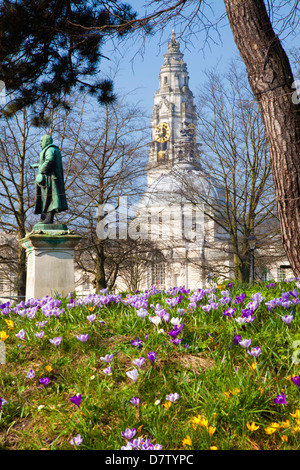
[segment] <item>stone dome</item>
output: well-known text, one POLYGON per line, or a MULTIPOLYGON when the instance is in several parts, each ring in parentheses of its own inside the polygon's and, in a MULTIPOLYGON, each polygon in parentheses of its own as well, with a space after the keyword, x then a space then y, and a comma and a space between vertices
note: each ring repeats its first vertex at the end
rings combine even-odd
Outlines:
POLYGON ((224 191, 218 187, 217 182, 209 175, 202 170, 191 168, 190 165, 182 165, 178 164, 173 167, 171 171, 166 172, 159 177, 147 188, 140 201, 139 207, 160 206, 164 206, 172 204, 196 203, 201 201, 200 195, 205 195, 205 200, 212 202, 214 200, 220 203, 225 202, 225 198, 224 191))

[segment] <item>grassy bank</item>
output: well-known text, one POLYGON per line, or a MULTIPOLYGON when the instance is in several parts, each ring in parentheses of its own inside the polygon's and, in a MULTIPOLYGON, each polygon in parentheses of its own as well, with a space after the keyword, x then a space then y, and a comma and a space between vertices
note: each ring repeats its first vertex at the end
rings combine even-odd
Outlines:
POLYGON ((0 312, 0 335, 2 350, 5 354, 5 363, 0 364, 0 449, 98 449, 113 450, 131 447, 139 449, 186 450, 210 449, 229 450, 299 449, 300 425, 300 319, 299 315, 300 287, 297 281, 277 283, 262 283, 252 287, 228 283, 193 292, 176 288, 164 292, 156 289, 143 293, 113 295, 108 293, 81 298, 45 298, 15 305, 2 304, 0 312))

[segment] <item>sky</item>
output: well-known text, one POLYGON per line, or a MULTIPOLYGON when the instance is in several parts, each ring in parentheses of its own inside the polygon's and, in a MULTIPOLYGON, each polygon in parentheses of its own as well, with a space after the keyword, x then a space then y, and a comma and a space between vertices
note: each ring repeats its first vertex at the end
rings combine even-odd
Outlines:
MULTIPOLYGON (((151 37, 147 37, 144 44, 141 38, 126 39, 124 45, 108 44, 102 52, 112 60, 104 60, 101 65, 104 72, 109 73, 110 68, 114 70, 118 62, 118 72, 114 79, 115 91, 120 95, 129 94, 128 99, 134 102, 139 102, 149 117, 152 115, 153 99, 154 94, 158 88, 158 77, 163 60, 163 56, 167 51, 167 43, 170 39, 173 26, 176 36, 180 35, 180 27, 170 22, 164 29, 162 34, 158 33, 151 37)), ((211 38, 208 43, 205 43, 206 36, 204 32, 197 34, 196 38, 192 38, 192 43, 187 46, 180 40, 180 50, 184 55, 183 59, 186 63, 190 79, 189 84, 191 90, 195 96, 198 88, 206 81, 205 72, 213 70, 220 73, 227 73, 230 63, 234 59, 241 60, 226 16, 218 26, 218 33, 210 30, 211 38)), ((209 11, 210 19, 215 20, 225 12, 223 1, 215 0, 212 4, 216 11, 209 11)), ((296 36, 289 35, 285 40, 281 35, 286 50, 293 47, 300 47, 300 35, 296 36)), ((143 13, 144 0, 127 0, 138 13, 143 13)))

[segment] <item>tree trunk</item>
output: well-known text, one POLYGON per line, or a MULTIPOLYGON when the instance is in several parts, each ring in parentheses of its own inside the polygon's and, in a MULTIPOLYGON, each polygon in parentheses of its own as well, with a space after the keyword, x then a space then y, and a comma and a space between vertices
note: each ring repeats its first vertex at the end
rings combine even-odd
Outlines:
MULTIPOLYGON (((18 298, 19 297, 23 297, 25 300, 26 292, 26 280, 27 268, 26 251, 24 247, 23 248, 20 242, 17 249, 17 259, 18 257, 17 266, 17 271, 16 275, 17 279, 15 288, 16 288, 18 298)), ((19 241, 24 238, 26 234, 25 225, 25 215, 22 209, 22 213, 18 221, 17 235, 19 241)))
POLYGON ((26 291, 26 252, 24 248, 20 247, 18 251, 18 263, 17 284, 17 293, 18 297, 24 297, 25 299, 26 291))
POLYGON ((98 293, 103 289, 107 287, 105 271, 104 265, 105 263, 105 258, 104 245, 102 240, 97 240, 96 245, 96 267, 95 271, 96 271, 95 275, 96 281, 96 293, 98 293))
POLYGON ((246 66, 250 85, 260 107, 267 135, 270 150, 271 164, 276 196, 277 209, 281 227, 283 245, 295 275, 300 276, 300 149, 300 105, 292 101, 292 95, 295 91, 292 86, 294 79, 288 58, 277 36, 274 32, 264 4, 263 0, 224 0, 228 17, 237 47, 246 66))

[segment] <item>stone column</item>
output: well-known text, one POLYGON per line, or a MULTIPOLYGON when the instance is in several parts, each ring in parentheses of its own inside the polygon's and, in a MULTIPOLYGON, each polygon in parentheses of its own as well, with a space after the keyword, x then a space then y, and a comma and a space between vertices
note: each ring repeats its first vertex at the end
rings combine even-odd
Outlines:
POLYGON ((69 293, 75 291, 74 266, 74 251, 81 238, 81 236, 72 231, 68 230, 67 226, 62 224, 43 224, 39 223, 33 227, 33 230, 27 234, 25 238, 21 240, 22 246, 26 249, 27 257, 27 272, 26 295, 26 300, 33 298, 39 299, 47 295, 51 296, 58 294, 65 296, 69 293))

